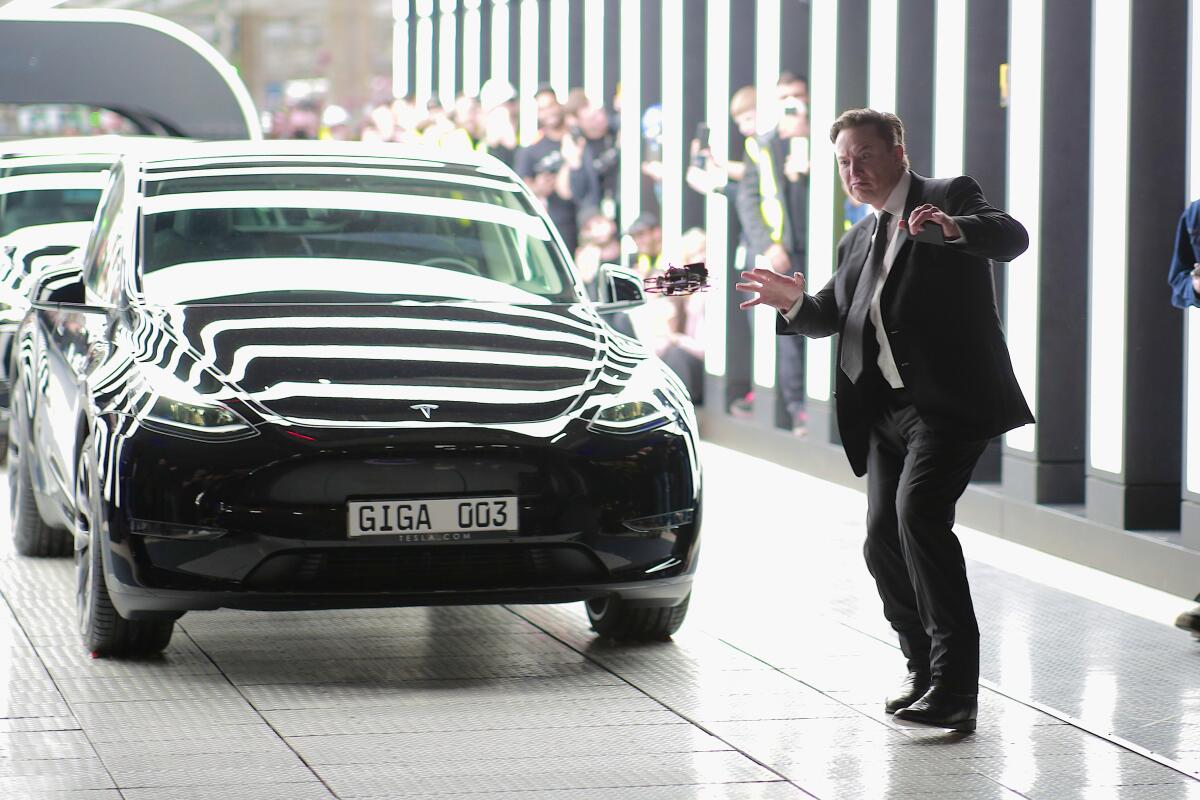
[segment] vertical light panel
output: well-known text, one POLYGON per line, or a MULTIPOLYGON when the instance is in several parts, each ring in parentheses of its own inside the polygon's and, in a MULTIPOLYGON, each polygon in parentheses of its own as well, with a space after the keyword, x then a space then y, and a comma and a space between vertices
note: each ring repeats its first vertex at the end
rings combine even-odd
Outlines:
POLYGON ((641 3, 637 0, 621 0, 620 29, 620 75, 621 91, 620 146, 622 155, 620 163, 620 228, 625 230, 640 213, 641 191, 641 174, 640 163, 642 150, 641 131, 641 3))
POLYGON ((537 107, 534 95, 538 85, 538 72, 540 52, 539 41, 539 0, 521 0, 520 7, 519 99, 519 137, 521 145, 527 145, 534 141, 537 133, 537 107))
POLYGON ((433 94, 433 26, 434 0, 417 0, 417 9, 418 19, 416 33, 416 101, 421 108, 430 100, 433 94))
POLYGON ((605 43, 605 0, 584 0, 584 45, 585 49, 584 66, 584 89, 591 103, 607 105, 610 99, 604 96, 605 43))
MULTIPOLYGON (((1200 363, 1200 309, 1193 307, 1186 311, 1186 396, 1185 409, 1186 431, 1185 466, 1185 487, 1190 493, 1200 494, 1200 404, 1200 363)), ((1188 98, 1188 200, 1200 198, 1200 55, 1197 51, 1200 46, 1200 0, 1189 0, 1189 29, 1188 52, 1189 63, 1188 98)))
POLYGON ((454 104, 456 81, 456 49, 457 31, 456 14, 457 0, 440 0, 441 16, 439 22, 439 57, 438 98, 443 106, 450 107, 454 104))
MULTIPOLYGON (((934 176, 954 176, 964 174, 966 49, 967 20, 966 0, 938 0, 936 9, 935 46, 934 176)), ((1018 24, 1026 24, 1023 17, 1018 24)))
MULTIPOLYGON (((705 306, 705 369, 710 375, 723 376, 726 372, 727 301, 737 280, 734 270, 725 260, 729 251, 728 200, 723 194, 709 192, 706 196, 705 216, 707 247, 707 260, 713 286, 705 306)), ((707 9, 706 52, 706 119, 710 129, 710 149, 719 163, 726 163, 729 155, 728 105, 730 96, 730 42, 729 38, 730 0, 708 0, 707 9)))
POLYGON ((481 84, 481 61, 482 27, 480 7, 482 0, 464 0, 464 10, 462 31, 463 47, 463 56, 462 73, 463 93, 472 97, 478 96, 481 84))
POLYGON ((570 14, 570 0, 550 0, 550 82, 561 101, 565 101, 570 88, 569 81, 570 14))
POLYGON ((776 94, 776 86, 780 70, 780 21, 781 15, 780 0, 759 0, 756 6, 755 81, 757 92, 756 120, 759 133, 766 133, 776 126, 781 111, 776 94))
POLYGON ((897 49, 898 27, 898 0, 871 0, 869 14, 868 79, 868 105, 875 110, 896 112, 896 75, 898 62, 897 49))
MULTIPOLYGON (((781 63, 781 0, 758 0, 756 7, 755 78, 757 93, 756 124, 760 133, 765 133, 775 128, 781 114, 776 89, 781 63)), ((753 318, 752 353, 752 379, 757 386, 772 387, 776 385, 777 351, 777 336, 775 332, 775 310, 766 306, 757 306, 753 318)), ((753 266, 771 269, 770 263, 764 258, 759 257, 753 266)))
MULTIPOLYGON (((774 308, 764 305, 754 306, 753 327, 752 379, 755 385, 769 388, 776 386, 777 356, 777 345, 776 320, 779 314, 774 308)), ((757 266, 770 270, 770 265, 763 260, 757 266)))
MULTIPOLYGON (((681 248, 685 159, 684 146, 684 54, 678 43, 683 40, 684 15, 682 0, 662 0, 662 41, 659 50, 661 60, 663 137, 662 152, 663 171, 662 192, 662 219, 663 253, 667 263, 682 264, 681 248)), ((643 65, 645 69, 655 69, 658 65, 652 63, 643 65)))
POLYGON ((491 25, 491 59, 490 78, 496 80, 511 81, 510 68, 510 12, 508 0, 493 0, 493 5, 491 25))
MULTIPOLYGON (((808 263, 808 291, 815 294, 832 278, 835 259, 835 191, 838 179, 832 143, 823 132, 828 131, 836 118, 838 7, 837 0, 825 0, 811 5, 810 34, 811 71, 810 78, 810 127, 816 134, 811 139, 808 263)), ((831 338, 807 340, 806 376, 805 387, 807 395, 815 400, 828 401, 831 395, 831 338)))
POLYGON ((1131 51, 1131 0, 1095 0, 1093 10, 1092 118, 1090 256, 1088 436, 1090 464, 1094 469, 1121 474, 1124 461, 1124 434, 1126 342, 1127 231, 1130 153, 1129 130, 1131 51))
MULTIPOLYGON (((1008 112, 1007 195, 1009 212, 1024 224, 1029 234, 1029 248, 1012 262, 1006 274, 1006 334, 1015 374, 1026 398, 1033 408, 1037 408, 1037 394, 1040 246, 1040 214, 1041 206, 1044 0, 1012 0, 1010 7, 1009 34, 1010 83, 1008 112)), ((1005 443, 1011 448, 1030 453, 1036 449, 1035 425, 1026 425, 1005 434, 1005 443)), ((939 175, 960 174, 938 171, 939 175)))
POLYGON ((410 11, 409 0, 393 0, 393 41, 392 86, 393 97, 399 98, 407 95, 410 89, 409 83, 410 79, 408 67, 409 63, 409 24, 408 19, 410 11))

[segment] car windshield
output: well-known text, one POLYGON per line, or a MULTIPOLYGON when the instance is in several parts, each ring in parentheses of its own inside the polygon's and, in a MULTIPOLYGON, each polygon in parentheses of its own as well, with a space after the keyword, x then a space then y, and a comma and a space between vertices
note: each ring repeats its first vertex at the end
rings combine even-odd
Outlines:
POLYGON ((416 301, 457 301, 537 304, 578 302, 573 276, 547 226, 514 181, 469 169, 390 169, 362 166, 305 167, 260 165, 252 168, 186 168, 148 173, 142 210, 141 287, 147 302, 159 305, 230 303, 362 303, 416 301))

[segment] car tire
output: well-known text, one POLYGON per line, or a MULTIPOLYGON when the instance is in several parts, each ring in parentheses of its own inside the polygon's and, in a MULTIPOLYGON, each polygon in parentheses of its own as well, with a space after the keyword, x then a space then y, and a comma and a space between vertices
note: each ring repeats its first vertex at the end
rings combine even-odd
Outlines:
POLYGON ((75 537, 75 551, 77 584, 76 599, 80 632, 86 647, 94 656, 129 657, 143 657, 157 655, 169 645, 174 629, 174 619, 131 620, 121 616, 113 605, 107 589, 102 554, 97 535, 100 505, 97 494, 97 482, 89 437, 85 442, 78 459, 76 473, 76 525, 79 536, 75 537))
POLYGON ((70 533, 53 527, 45 523, 38 509, 27 461, 19 458, 13 465, 15 469, 10 471, 10 499, 15 550, 21 555, 35 557, 65 557, 72 553, 72 537, 70 533))
POLYGON ((656 641, 668 639, 680 628, 687 614, 691 593, 677 606, 658 606, 650 607, 633 605, 617 596, 613 596, 586 601, 585 606, 592 629, 602 637, 616 640, 633 641, 656 641))

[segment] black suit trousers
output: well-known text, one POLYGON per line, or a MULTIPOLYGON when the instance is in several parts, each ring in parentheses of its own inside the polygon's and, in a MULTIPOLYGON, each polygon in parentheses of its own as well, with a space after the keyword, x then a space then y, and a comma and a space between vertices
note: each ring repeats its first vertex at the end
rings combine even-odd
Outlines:
POLYGON ((867 460, 868 514, 864 556, 882 599, 885 616, 897 633, 910 670, 929 671, 935 682, 956 693, 976 694, 979 674, 979 636, 961 546, 953 531, 955 507, 986 444, 986 440, 964 440, 935 431, 921 420, 904 390, 877 389, 867 460))

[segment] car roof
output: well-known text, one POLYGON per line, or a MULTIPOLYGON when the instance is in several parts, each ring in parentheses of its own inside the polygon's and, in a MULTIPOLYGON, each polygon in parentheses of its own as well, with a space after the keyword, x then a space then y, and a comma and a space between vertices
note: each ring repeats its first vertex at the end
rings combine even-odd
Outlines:
POLYGON ((192 167, 249 167, 258 162, 277 162, 281 160, 293 160, 315 164, 325 160, 341 162, 359 162, 364 165, 378 165, 389 162, 396 166, 408 165, 427 168, 449 167, 453 170, 470 170, 515 179, 515 175, 502 162, 488 155, 467 151, 437 149, 427 146, 390 143, 298 140, 245 140, 247 141, 196 142, 183 146, 131 153, 126 157, 126 161, 138 161, 143 169, 164 170, 185 166, 192 167))
POLYGON ((0 141, 0 159, 5 159, 42 156, 110 155, 115 157, 134 152, 150 154, 160 150, 168 150, 175 152, 179 148, 196 140, 171 137, 110 135, 36 138, 0 141))

